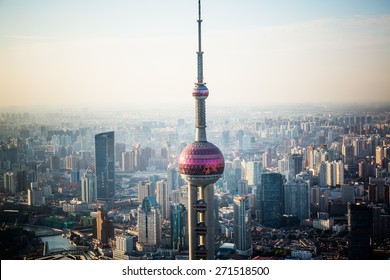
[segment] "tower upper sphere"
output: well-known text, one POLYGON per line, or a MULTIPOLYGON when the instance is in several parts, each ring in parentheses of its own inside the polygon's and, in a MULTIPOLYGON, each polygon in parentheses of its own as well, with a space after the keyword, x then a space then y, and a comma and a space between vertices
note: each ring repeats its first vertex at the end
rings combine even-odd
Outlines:
POLYGON ((192 94, 195 98, 207 98, 209 94, 209 90, 208 89, 205 85, 206 84, 195 84, 195 85, 193 89, 192 94))

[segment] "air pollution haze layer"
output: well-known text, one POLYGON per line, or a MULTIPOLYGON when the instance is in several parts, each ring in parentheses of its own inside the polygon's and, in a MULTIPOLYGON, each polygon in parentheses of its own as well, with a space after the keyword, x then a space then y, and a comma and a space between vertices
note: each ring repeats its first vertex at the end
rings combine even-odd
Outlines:
MULTIPOLYGON (((127 106, 162 105, 191 106, 193 102, 191 95, 192 84, 196 81, 196 62, 195 57, 197 33, 195 23, 197 1, 113 1, 107 2, 85 1, 15 1, 5 0, 0 3, 0 81, 1 107, 19 106, 127 106)), ((322 104, 341 104, 390 103, 390 5, 388 1, 329 1, 325 3, 314 3, 310 1, 275 1, 219 1, 205 1, 203 45, 205 64, 204 76, 210 90, 208 106, 229 105, 322 104)))

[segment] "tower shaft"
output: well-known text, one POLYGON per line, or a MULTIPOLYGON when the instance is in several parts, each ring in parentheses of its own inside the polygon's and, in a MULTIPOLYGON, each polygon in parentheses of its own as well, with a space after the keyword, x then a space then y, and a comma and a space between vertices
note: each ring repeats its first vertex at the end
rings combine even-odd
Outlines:
POLYGON ((207 141, 206 130, 206 116, 205 99, 197 99, 196 102, 196 122, 195 141, 198 142, 203 142, 207 141))

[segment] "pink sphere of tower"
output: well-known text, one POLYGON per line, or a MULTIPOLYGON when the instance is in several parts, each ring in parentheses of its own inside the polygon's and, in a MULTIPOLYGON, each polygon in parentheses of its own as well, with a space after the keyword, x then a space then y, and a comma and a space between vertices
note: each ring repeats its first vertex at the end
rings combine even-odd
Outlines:
POLYGON ((196 99, 196 97, 207 98, 209 94, 209 91, 207 87, 203 84, 196 84, 194 88, 193 89, 192 94, 196 99))
POLYGON ((186 147, 181 153, 179 159, 179 172, 184 176, 186 180, 193 184, 198 185, 208 185, 216 182, 220 178, 223 173, 224 169, 224 158, 221 152, 218 147, 211 143, 207 142, 194 142, 186 147))

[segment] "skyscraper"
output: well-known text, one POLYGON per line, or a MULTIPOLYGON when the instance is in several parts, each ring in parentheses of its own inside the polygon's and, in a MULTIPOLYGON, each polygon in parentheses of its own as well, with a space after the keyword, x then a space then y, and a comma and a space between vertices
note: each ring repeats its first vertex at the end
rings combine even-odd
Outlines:
POLYGON ((239 180, 238 183, 238 195, 247 195, 248 193, 248 184, 247 180, 239 180))
POLYGON ((297 217, 301 220, 308 219, 309 217, 309 183, 302 180, 295 179, 287 182, 284 188, 284 213, 288 215, 293 215, 297 217))
POLYGON ((170 215, 169 198, 168 193, 168 189, 167 182, 161 180, 156 183, 156 200, 159 205, 160 205, 161 209, 161 218, 164 219, 169 219, 170 215))
POLYGON ((92 202, 97 200, 97 192, 96 177, 94 173, 88 172, 89 173, 85 173, 81 179, 81 187, 82 201, 88 202, 92 202))
POLYGON ((341 186, 344 182, 344 165, 342 161, 335 161, 331 162, 327 161, 321 163, 320 168, 319 179, 319 183, 320 187, 324 187, 329 186, 333 187, 336 186, 341 186))
POLYGON ((366 260, 370 259, 372 247, 371 241, 372 229, 372 208, 370 208, 365 205, 352 204, 348 204, 348 227, 349 231, 348 242, 348 259, 355 259, 366 260))
POLYGON ((189 259, 214 259, 215 228, 214 227, 214 189, 213 185, 222 175, 224 168, 224 158, 219 148, 207 141, 206 134, 206 115, 205 100, 208 96, 209 92, 203 80, 203 53, 201 47, 201 6, 199 0, 198 5, 198 48, 197 57, 198 61, 197 65, 198 70, 197 81, 193 90, 192 94, 196 101, 196 131, 195 142, 184 148, 179 158, 179 171, 188 183, 188 203, 189 207, 188 211, 189 243, 189 259))
POLYGON ((173 166, 174 165, 169 165, 167 171, 167 179, 168 189, 169 193, 174 190, 178 189, 179 185, 178 175, 178 171, 177 167, 173 166))
POLYGON ((134 242, 135 236, 121 235, 123 236, 116 236, 116 248, 113 253, 114 254, 113 258, 116 259, 129 259, 123 256, 124 255, 129 255, 133 252, 134 248, 134 242))
POLYGON ((123 167, 123 162, 122 153, 125 153, 126 151, 126 145, 123 143, 115 143, 114 150, 115 148, 115 165, 119 165, 117 166, 122 169, 123 167))
POLYGON ((152 183, 148 181, 139 181, 138 184, 138 200, 141 204, 145 197, 151 196, 156 197, 156 191, 155 184, 152 183))
POLYGON ((349 144, 345 145, 346 144, 343 144, 342 149, 343 160, 345 164, 353 164, 354 162, 354 149, 353 145, 349 144))
POLYGON ((250 257, 252 253, 252 244, 250 226, 250 215, 249 200, 247 196, 235 196, 234 199, 234 241, 235 247, 237 254, 246 256, 250 257))
POLYGON ((108 219, 107 213, 104 209, 99 209, 97 218, 96 219, 96 238, 103 244, 108 244, 109 239, 113 238, 114 236, 114 229, 112 221, 108 219))
POLYGON ((188 216, 186 208, 183 204, 175 203, 170 206, 171 236, 171 248, 179 251, 186 250, 188 247, 188 216))
POLYGON ((299 154, 291 154, 293 155, 289 155, 288 160, 289 158, 289 167, 290 177, 293 178, 303 170, 303 156, 299 154))
POLYGON ((28 184, 27 183, 27 174, 26 170, 20 170, 16 172, 17 184, 17 192, 27 191, 28 184))
POLYGON ((4 175, 4 187, 5 191, 9 193, 13 193, 13 195, 16 191, 15 177, 13 172, 6 172, 4 175))
POLYGON ((246 163, 246 169, 247 171, 246 176, 248 181, 248 185, 252 186, 256 186, 260 184, 260 180, 262 171, 262 163, 259 161, 250 161, 246 163))
POLYGON ((115 173, 114 150, 114 131, 96 134, 95 137, 95 147, 96 169, 97 191, 97 199, 107 199, 115 197, 115 173))
POLYGON ((383 147, 379 146, 377 146, 375 150, 375 154, 376 164, 380 166, 382 165, 382 161, 384 157, 384 151, 383 147))
POLYGON ((341 186, 342 198, 342 203, 346 205, 348 204, 346 203, 355 203, 355 186, 353 185, 343 185, 341 186))
POLYGON ((45 205, 45 199, 43 195, 42 191, 39 187, 38 189, 38 183, 34 182, 35 183, 31 183, 31 187, 29 188, 27 192, 28 200, 28 205, 31 206, 41 206, 45 205))
POLYGON ((137 223, 139 235, 138 242, 137 246, 140 251, 144 252, 155 251, 160 246, 161 242, 161 220, 160 207, 157 203, 155 197, 148 196, 143 199, 142 204, 138 208, 138 223, 137 223))
POLYGON ((281 227, 281 221, 284 211, 283 176, 279 173, 264 173, 261 177, 260 206, 261 210, 261 222, 264 226, 273 227, 281 227))

